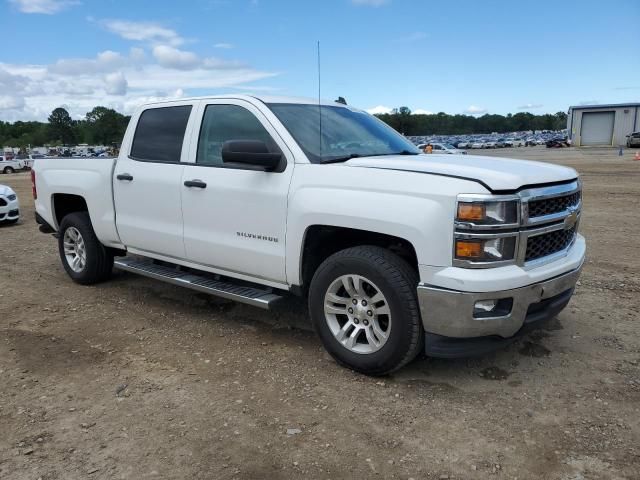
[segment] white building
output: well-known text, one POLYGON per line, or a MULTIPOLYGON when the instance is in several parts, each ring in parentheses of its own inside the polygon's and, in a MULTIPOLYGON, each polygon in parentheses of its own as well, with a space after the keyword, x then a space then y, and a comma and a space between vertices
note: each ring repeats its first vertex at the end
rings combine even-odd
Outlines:
POLYGON ((627 104, 590 105, 573 106, 569 108, 567 123, 568 134, 572 141, 574 146, 618 146, 625 145, 627 135, 640 129, 640 103, 629 103, 627 104))

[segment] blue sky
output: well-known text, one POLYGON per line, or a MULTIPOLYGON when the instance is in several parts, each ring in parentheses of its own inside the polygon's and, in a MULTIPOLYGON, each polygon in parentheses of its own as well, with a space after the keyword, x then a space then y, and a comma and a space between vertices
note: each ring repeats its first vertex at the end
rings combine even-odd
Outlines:
POLYGON ((526 111, 537 113, 564 111, 572 104, 640 101, 640 0, 493 1, 345 0, 197 0, 186 1, 0 0, 4 39, 0 48, 0 120, 44 119, 54 107, 65 105, 77 119, 98 103, 128 113, 145 100, 233 92, 307 96, 317 96, 316 41, 321 41, 323 98, 346 97, 350 104, 377 111, 405 105, 416 111, 481 114, 526 111))

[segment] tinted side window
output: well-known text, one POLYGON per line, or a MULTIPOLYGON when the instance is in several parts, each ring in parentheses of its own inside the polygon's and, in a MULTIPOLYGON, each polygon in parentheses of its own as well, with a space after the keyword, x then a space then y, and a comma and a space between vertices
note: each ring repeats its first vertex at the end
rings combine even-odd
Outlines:
POLYGON ((205 111, 198 144, 197 164, 222 165, 221 151, 224 142, 230 140, 260 140, 265 142, 270 152, 279 152, 277 145, 270 135, 255 116, 245 108, 234 105, 208 105, 205 111))
POLYGON ((192 107, 189 105, 181 106, 146 109, 140 116, 136 130, 130 155, 135 159, 142 160, 164 162, 180 162, 181 153, 186 127, 192 107))

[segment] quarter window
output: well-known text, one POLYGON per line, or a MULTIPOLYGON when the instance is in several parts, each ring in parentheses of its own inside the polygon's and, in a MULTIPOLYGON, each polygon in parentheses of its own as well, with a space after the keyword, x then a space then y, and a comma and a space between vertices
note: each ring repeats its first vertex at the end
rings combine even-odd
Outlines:
POLYGON ((191 109, 191 105, 146 109, 140 116, 136 130, 130 155, 137 160, 164 162, 180 162, 182 148, 185 132, 191 109))
POLYGON ((204 116, 200 133, 196 163, 201 164, 222 166, 222 147, 225 141, 234 140, 262 140, 266 145, 270 152, 276 152, 280 151, 272 137, 256 117, 251 112, 244 108, 236 105, 208 105, 205 110, 204 116))

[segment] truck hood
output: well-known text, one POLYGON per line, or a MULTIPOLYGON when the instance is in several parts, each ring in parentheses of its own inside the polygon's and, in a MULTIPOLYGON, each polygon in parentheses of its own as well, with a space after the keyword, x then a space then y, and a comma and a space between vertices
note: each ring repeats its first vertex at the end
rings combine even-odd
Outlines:
POLYGON ((439 175, 468 179, 481 183, 491 191, 516 190, 523 186, 573 180, 579 176, 574 169, 548 163, 514 159, 471 155, 430 154, 413 156, 405 155, 356 158, 348 161, 345 165, 356 167, 374 168, 439 175))

